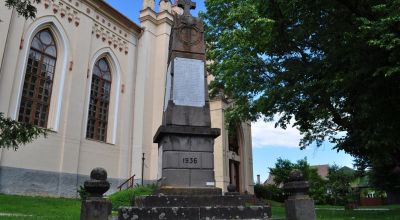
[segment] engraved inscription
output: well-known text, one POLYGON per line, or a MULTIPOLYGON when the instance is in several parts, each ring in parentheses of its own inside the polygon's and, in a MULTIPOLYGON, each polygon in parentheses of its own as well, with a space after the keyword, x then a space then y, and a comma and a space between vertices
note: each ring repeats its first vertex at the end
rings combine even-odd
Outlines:
POLYGON ((188 164, 197 164, 198 162, 198 158, 189 157, 191 158, 189 158, 185 157, 187 158, 182 158, 182 162, 188 164))
POLYGON ((173 96, 173 100, 174 104, 182 106, 203 107, 205 104, 205 91, 204 66, 204 62, 200 60, 191 59, 183 58, 175 58, 174 63, 173 96))
POLYGON ((182 168, 201 168, 201 157, 200 153, 191 153, 187 152, 189 153, 180 153, 180 163, 179 167, 182 168))

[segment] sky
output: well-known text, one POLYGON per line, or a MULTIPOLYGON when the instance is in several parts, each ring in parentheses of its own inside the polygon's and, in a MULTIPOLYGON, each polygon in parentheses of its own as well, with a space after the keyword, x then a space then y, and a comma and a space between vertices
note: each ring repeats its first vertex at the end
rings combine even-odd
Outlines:
MULTIPOLYGON (((326 164, 352 167, 353 158, 349 155, 342 152, 336 152, 336 150, 332 150, 333 145, 326 143, 318 148, 314 145, 311 146, 304 150, 300 150, 298 145, 301 137, 298 130, 289 126, 286 130, 274 127, 274 122, 265 123, 262 119, 252 124, 253 159, 253 167, 254 179, 256 179, 256 175, 261 175, 261 181, 267 180, 269 168, 273 167, 278 158, 287 159, 295 162, 306 157, 309 164, 314 165, 326 164)), ((105 0, 112 6, 136 23, 139 24, 139 13, 142 2, 142 0, 105 0)), ((206 11, 204 0, 192 0, 196 2, 197 6, 196 10, 192 11, 192 15, 197 15, 199 11, 206 11)), ((156 0, 157 4, 160 0, 156 0)))

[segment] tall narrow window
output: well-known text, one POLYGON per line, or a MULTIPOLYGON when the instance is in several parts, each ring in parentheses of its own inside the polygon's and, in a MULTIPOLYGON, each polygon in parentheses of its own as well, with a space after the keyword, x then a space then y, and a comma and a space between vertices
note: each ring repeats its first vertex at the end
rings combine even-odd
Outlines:
POLYGON ((21 122, 27 123, 43 127, 47 127, 48 118, 55 69, 57 54, 57 48, 53 37, 49 29, 44 29, 36 34, 33 39, 30 48, 26 69, 23 88, 20 105, 18 120, 21 122))
POLYGON ((105 142, 107 137, 107 129, 110 98, 111 84, 112 80, 109 65, 106 59, 102 58, 103 59, 98 60, 94 66, 93 71, 89 104, 88 118, 87 127, 87 138, 105 142))

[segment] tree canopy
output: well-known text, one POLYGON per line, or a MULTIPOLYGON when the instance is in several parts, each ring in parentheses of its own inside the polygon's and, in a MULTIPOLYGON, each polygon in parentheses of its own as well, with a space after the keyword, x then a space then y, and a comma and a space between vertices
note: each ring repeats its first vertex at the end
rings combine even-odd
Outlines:
POLYGON ((326 185, 326 181, 317 173, 317 169, 310 167, 309 163, 308 163, 306 158, 299 160, 295 163, 293 163, 286 159, 278 158, 274 168, 270 168, 270 172, 273 176, 273 180, 276 187, 280 188, 285 183, 289 181, 289 175, 292 170, 296 169, 301 170, 303 174, 305 179, 309 182, 310 186, 309 191, 310 196, 314 199, 316 203, 321 204, 326 204, 326 194, 327 190, 326 185))
POLYGON ((209 72, 215 76, 215 80, 211 85, 211 90, 215 92, 223 89, 224 93, 232 99, 234 104, 227 112, 227 121, 238 120, 256 120, 263 116, 267 120, 273 120, 274 116, 279 115, 279 119, 276 125, 285 129, 293 117, 303 137, 300 143, 301 149, 315 142, 319 146, 325 141, 329 141, 335 145, 335 149, 345 151, 358 159, 359 165, 376 167, 385 165, 387 173, 399 170, 400 160, 400 94, 400 0, 335 0, 331 1, 311 0, 270 0, 266 1, 254 0, 205 0, 207 11, 203 16, 206 26, 207 57, 213 61, 209 67, 209 72))
POLYGON ((18 14, 21 15, 27 19, 30 18, 35 18, 37 10, 32 4, 34 3, 38 3, 42 0, 5 0, 5 6, 9 8, 15 8, 18 14))

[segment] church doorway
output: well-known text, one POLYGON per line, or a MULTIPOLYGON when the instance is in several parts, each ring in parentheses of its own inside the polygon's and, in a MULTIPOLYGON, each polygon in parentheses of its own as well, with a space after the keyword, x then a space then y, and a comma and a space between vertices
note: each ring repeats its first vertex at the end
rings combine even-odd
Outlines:
POLYGON ((240 176, 239 174, 240 162, 233 160, 229 160, 229 170, 230 184, 234 184, 236 187, 236 192, 240 192, 240 176))

